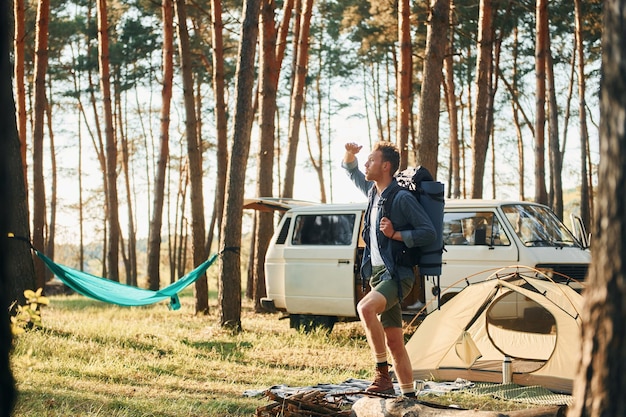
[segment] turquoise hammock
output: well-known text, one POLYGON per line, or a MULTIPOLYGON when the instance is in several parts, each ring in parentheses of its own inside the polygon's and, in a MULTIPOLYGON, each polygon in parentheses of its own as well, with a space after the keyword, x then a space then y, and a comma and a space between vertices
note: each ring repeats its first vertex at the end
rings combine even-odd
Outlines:
POLYGON ((56 263, 46 256, 31 246, 35 253, 58 278, 67 286, 76 292, 93 299, 122 306, 140 306, 152 304, 169 299, 169 309, 178 310, 181 306, 178 293, 201 277, 219 256, 215 254, 177 281, 158 291, 154 291, 131 286, 103 278, 56 263))

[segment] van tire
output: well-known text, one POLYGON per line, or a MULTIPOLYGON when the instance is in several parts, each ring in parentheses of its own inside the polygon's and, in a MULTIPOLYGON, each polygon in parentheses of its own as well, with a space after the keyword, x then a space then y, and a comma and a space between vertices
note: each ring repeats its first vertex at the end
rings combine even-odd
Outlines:
POLYGON ((336 316, 308 315, 296 314, 292 314, 289 316, 290 324, 290 328, 296 329, 300 332, 307 334, 320 330, 330 334, 335 324, 338 320, 336 316))

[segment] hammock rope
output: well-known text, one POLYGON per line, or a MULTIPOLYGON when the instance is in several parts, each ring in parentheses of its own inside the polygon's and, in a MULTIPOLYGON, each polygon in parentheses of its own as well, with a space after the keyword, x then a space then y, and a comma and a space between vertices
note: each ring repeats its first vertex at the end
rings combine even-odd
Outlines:
POLYGON ((19 236, 10 235, 8 236, 21 240, 26 241, 34 252, 44 263, 63 283, 74 291, 84 296, 100 301, 123 306, 142 306, 152 304, 169 299, 169 309, 178 310, 181 306, 178 293, 202 277, 210 266, 214 263, 219 254, 215 254, 175 282, 162 289, 155 291, 128 285, 97 276, 63 265, 56 263, 32 246, 29 240, 19 236))

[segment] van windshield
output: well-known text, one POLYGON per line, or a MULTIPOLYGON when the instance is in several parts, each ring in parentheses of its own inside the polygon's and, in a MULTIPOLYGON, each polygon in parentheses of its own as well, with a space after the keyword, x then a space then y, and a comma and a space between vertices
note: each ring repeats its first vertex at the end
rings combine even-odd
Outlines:
POLYGON ((579 247, 579 244, 572 234, 553 212, 545 207, 527 204, 513 204, 502 206, 502 209, 515 232, 521 240, 524 245, 528 247, 579 247))

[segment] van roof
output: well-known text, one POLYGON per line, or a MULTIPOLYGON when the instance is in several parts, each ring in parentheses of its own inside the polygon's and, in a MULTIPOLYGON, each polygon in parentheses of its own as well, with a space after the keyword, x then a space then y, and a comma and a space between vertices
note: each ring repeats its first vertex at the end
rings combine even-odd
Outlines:
MULTIPOLYGON (((512 200, 477 199, 476 199, 445 199, 445 206, 449 208, 470 208, 493 207, 514 204, 523 204, 542 205, 530 201, 512 200)), ((324 204, 320 203, 304 206, 292 207, 291 212, 301 212, 305 213, 310 212, 321 212, 319 211, 330 212, 340 210, 352 210, 359 209, 364 210, 367 206, 367 202, 361 202, 357 203, 324 204)))

